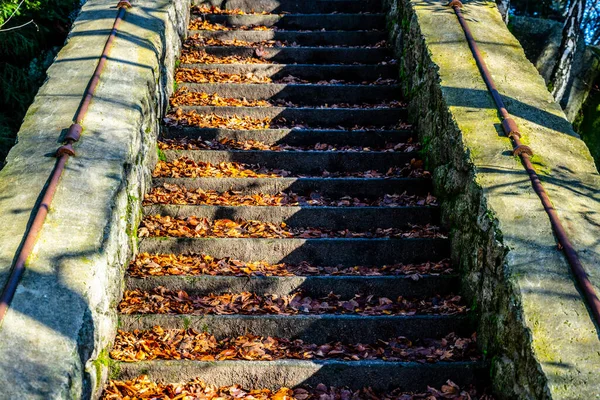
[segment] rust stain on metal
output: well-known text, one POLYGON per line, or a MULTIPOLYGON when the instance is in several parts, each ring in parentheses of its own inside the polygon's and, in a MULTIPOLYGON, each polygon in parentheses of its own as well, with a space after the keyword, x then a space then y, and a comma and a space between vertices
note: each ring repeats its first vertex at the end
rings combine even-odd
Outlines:
POLYGON ((76 156, 72 144, 78 141, 83 130, 80 124, 85 117, 107 60, 108 54, 117 34, 118 28, 125 14, 127 8, 132 7, 128 0, 118 2, 117 8, 119 9, 112 28, 97 65, 87 87, 75 118, 64 139, 64 144, 56 152, 57 160, 49 178, 47 185, 42 191, 42 199, 39 205, 33 212, 34 217, 31 225, 26 232, 7 282, 0 296, 0 326, 7 312, 21 278, 25 270, 27 259, 31 254, 46 218, 60 179, 69 157, 76 156))
POLYGON ((533 154, 532 150, 521 142, 521 134, 517 125, 506 108, 469 27, 461 11, 462 2, 455 0, 447 5, 452 7, 464 32, 466 38, 481 74, 503 120, 502 125, 504 132, 512 141, 514 154, 519 156, 525 169, 528 174, 534 190, 540 199, 545 211, 549 218, 558 246, 564 253, 594 319, 597 326, 600 326, 600 301, 587 273, 584 268, 573 245, 570 240, 552 203, 535 170, 530 158, 533 154))

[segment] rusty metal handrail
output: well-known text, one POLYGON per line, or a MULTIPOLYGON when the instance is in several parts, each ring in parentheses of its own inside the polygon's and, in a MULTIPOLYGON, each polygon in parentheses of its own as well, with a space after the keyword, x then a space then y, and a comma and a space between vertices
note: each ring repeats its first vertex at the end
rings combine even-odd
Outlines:
POLYGON ((34 211, 34 217, 30 227, 25 233, 24 239, 18 253, 13 267, 0 297, 0 326, 3 321, 25 269, 26 262, 32 251, 44 223, 54 196, 60 178, 64 170, 69 157, 76 155, 72 145, 79 140, 83 129, 80 124, 86 115, 108 57, 108 54, 116 36, 118 29, 127 9, 131 7, 129 0, 120 0, 117 5, 118 11, 113 26, 93 74, 89 82, 75 117, 64 138, 63 144, 55 153, 57 160, 49 178, 47 186, 42 191, 43 196, 40 203, 34 211))
POLYGON ((600 301, 587 273, 584 268, 573 245, 570 240, 552 203, 535 170, 530 158, 534 152, 527 146, 523 145, 520 140, 522 136, 516 123, 508 111, 499 93, 466 20, 463 15, 461 9, 463 5, 460 0, 453 0, 448 4, 454 11, 463 30, 471 51, 488 89, 502 118, 502 126, 505 133, 511 140, 513 145, 513 154, 519 156, 525 169, 529 176, 533 188, 540 199, 545 211, 549 218, 559 249, 562 249, 593 316, 597 325, 600 326, 600 301))

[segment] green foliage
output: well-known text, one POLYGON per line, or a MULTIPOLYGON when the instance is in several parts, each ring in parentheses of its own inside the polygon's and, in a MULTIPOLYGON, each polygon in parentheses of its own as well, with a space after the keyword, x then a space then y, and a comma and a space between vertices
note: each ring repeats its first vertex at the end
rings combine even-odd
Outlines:
POLYGON ((577 119, 574 124, 576 129, 590 150, 595 160, 597 169, 600 169, 600 86, 595 86, 583 107, 579 117, 577 119))
POLYGON ((22 120, 38 89, 45 79, 45 71, 64 42, 80 0, 7 0, 1 0, 0 5, 0 166, 10 148, 14 143, 15 137, 22 120), (17 29, 10 29, 30 22, 34 22, 17 29))
POLYGON ((157 146, 157 152, 159 160, 165 162, 167 161, 167 158, 164 152, 157 146))

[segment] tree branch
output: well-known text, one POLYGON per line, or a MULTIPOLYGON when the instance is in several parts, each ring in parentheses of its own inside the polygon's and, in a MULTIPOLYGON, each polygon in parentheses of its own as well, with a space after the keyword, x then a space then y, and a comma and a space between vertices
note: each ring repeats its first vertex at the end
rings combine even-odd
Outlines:
POLYGON ((2 29, 0 29, 0 32, 4 32, 18 29, 22 28, 32 23, 33 23, 39 31, 39 28, 33 19, 21 25, 13 27, 2 29))
POLYGON ((15 16, 18 11, 20 7, 23 3, 26 0, 21 0, 21 1, 17 6, 13 12, 7 19, 7 20, 0 24, 0 28, 10 21, 11 20, 13 16, 15 16))

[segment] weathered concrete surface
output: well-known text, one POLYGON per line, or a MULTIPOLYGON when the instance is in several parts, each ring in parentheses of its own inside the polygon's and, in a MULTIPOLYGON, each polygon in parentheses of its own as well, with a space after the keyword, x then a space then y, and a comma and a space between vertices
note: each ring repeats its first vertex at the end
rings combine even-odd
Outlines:
POLYGON ((378 391, 387 391, 399 387, 407 391, 416 391, 422 389, 422 382, 431 382, 431 386, 442 386, 448 378, 460 385, 473 381, 474 376, 485 374, 485 365, 481 362, 441 362, 429 364, 413 362, 398 362, 374 360, 350 361, 327 360, 323 361, 288 360, 260 361, 235 361, 229 360, 212 362, 184 360, 152 361, 125 363, 119 363, 122 379, 131 379, 145 372, 151 379, 172 382, 186 382, 200 375, 209 382, 217 386, 238 384, 242 387, 256 387, 276 390, 282 387, 295 387, 305 385, 315 386, 325 381, 332 386, 346 386, 348 376, 353 376, 353 381, 349 386, 355 390, 365 387, 370 387, 378 391))
MULTIPOLYGON (((184 83, 179 86, 194 91, 204 91, 210 93, 216 93, 220 96, 225 97, 245 98, 255 100, 294 100, 304 105, 320 105, 341 102, 352 104, 371 101, 378 102, 397 99, 400 87, 396 85, 377 85, 337 84, 333 85, 311 84, 259 84, 245 85, 225 83, 184 83)), ((266 76, 275 76, 274 79, 281 75, 280 71, 295 76, 303 76, 314 81, 330 78, 331 79, 343 79, 347 76, 349 81, 376 81, 380 75, 388 74, 387 70, 371 65, 359 71, 340 68, 339 72, 329 75, 322 72, 318 75, 309 70, 312 66, 298 66, 288 68, 272 68, 259 70, 266 76)), ((239 67, 235 64, 229 64, 224 70, 228 73, 235 73, 246 74, 251 71, 255 74, 258 68, 231 68, 231 66, 239 67)), ((277 64, 265 64, 271 66, 281 66, 277 64)))
POLYGON ((213 293, 236 293, 246 291, 259 294, 269 294, 286 295, 302 290, 304 295, 316 298, 322 298, 332 292, 343 298, 353 298, 356 293, 376 293, 380 297, 396 298, 400 296, 411 297, 422 297, 453 293, 459 283, 456 275, 425 275, 416 280, 409 276, 289 276, 284 277, 266 276, 241 277, 237 276, 203 276, 161 276, 150 279, 126 277, 126 286, 132 290, 141 290, 148 291, 160 286, 177 291, 184 290, 189 293, 205 295, 213 293))
POLYGON ((373 343, 384 338, 403 336, 415 339, 425 337, 443 337, 452 332, 467 337, 473 333, 473 324, 468 316, 453 315, 373 316, 365 316, 334 314, 292 315, 179 315, 157 314, 133 314, 129 315, 120 315, 120 329, 127 331, 138 329, 151 329, 156 325, 171 329, 193 328, 199 331, 206 331, 218 338, 230 338, 244 335, 250 332, 255 335, 299 339, 312 343, 323 343, 338 341, 342 338, 347 342, 373 343))
POLYGON ((267 168, 275 168, 283 164, 288 172, 295 175, 321 175, 324 171, 337 172, 341 171, 360 172, 371 169, 384 171, 397 166, 404 166, 417 156, 418 152, 397 152, 381 151, 359 152, 337 151, 282 151, 237 150, 164 150, 166 161, 170 162, 185 157, 197 162, 209 162, 215 164, 223 162, 235 162, 253 165, 258 164, 267 168))
MULTIPOLYGON (((368 137, 373 147, 378 146, 384 147, 389 142, 405 142, 413 137, 413 132, 409 130, 375 130, 353 131, 334 129, 323 130, 311 129, 296 130, 292 129, 271 129, 246 131, 215 128, 207 128, 185 127, 178 129, 171 127, 167 131, 170 138, 182 137, 195 138, 201 137, 205 140, 220 140, 224 138, 230 138, 240 141, 252 139, 270 145, 279 143, 283 140, 290 145, 310 145, 316 142, 327 143, 341 143, 351 146, 358 146, 364 143, 364 138, 368 137)), ((208 93, 215 93, 209 89, 208 93)))
MULTIPOLYGON (((70 160, 62 178, 51 209, 8 313, 0 330, 0 399, 52 399, 87 398, 96 395, 107 369, 106 347, 112 339, 116 328, 115 303, 121 296, 123 266, 132 252, 131 232, 139 220, 141 194, 149 181, 149 165, 156 156, 155 142, 159 115, 172 85, 170 74, 180 43, 179 36, 184 34, 189 3, 184 0, 139 0, 127 14, 113 48, 106 68, 87 116, 83 122, 84 131, 81 141, 75 147, 79 156, 70 160)), ((18 144, 12 149, 0 174, 0 284, 4 285, 37 198, 54 164, 52 153, 58 148, 61 131, 69 126, 103 47, 116 14, 116 0, 88 0, 75 23, 66 45, 48 71, 48 77, 27 114, 18 136, 18 144)))
POLYGON ((307 193, 316 190, 324 196, 343 196, 351 189, 354 196, 371 196, 378 191, 385 190, 394 193, 402 193, 406 191, 420 195, 426 195, 431 192, 431 180, 416 178, 305 178, 284 177, 286 178, 258 178, 250 180, 241 178, 221 178, 217 180, 209 178, 154 178, 155 185, 171 184, 184 185, 187 189, 220 190, 226 186, 229 190, 240 191, 247 194, 266 192, 276 193, 288 190, 297 193, 307 193))
MULTIPOLYGON (((600 397, 600 344, 598 332, 574 283, 563 255, 557 248, 548 219, 518 159, 512 156, 510 141, 502 135, 497 113, 472 57, 462 31, 452 11, 440 0, 387 0, 389 11, 388 21, 398 54, 402 55, 401 72, 406 92, 412 99, 410 109, 428 153, 427 162, 434 172, 436 194, 443 200, 443 221, 451 228, 453 242, 452 257, 464 272, 463 286, 481 317, 477 339, 486 355, 493 356, 491 373, 497 397, 509 399, 591 399, 600 397)), ((573 131, 560 108, 553 100, 537 70, 527 59, 519 43, 507 30, 494 3, 482 0, 465 2, 464 13, 509 110, 515 117, 528 144, 537 152, 533 161, 596 288, 600 283, 600 179, 588 149, 573 131)))
POLYGON ((217 258, 229 257, 241 260, 254 260, 259 253, 262 260, 271 263, 283 262, 297 264, 309 258, 317 265, 343 265, 347 266, 389 264, 401 262, 412 263, 443 259, 449 255, 449 240, 441 238, 413 238, 401 239, 379 238, 329 238, 307 239, 292 238, 288 239, 238 238, 187 238, 165 237, 152 237, 141 240, 139 248, 140 252, 157 253, 180 253, 201 252, 217 258))

